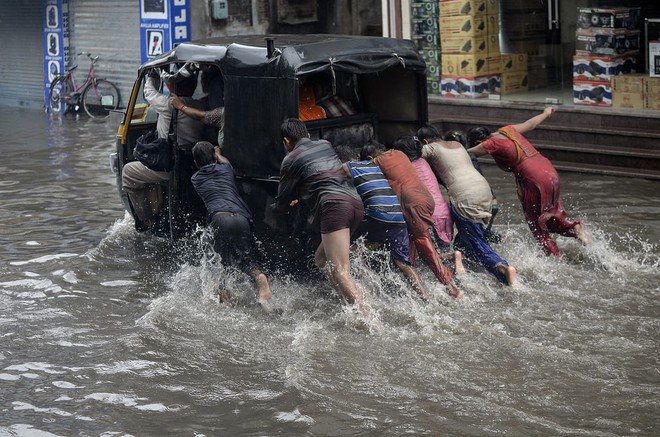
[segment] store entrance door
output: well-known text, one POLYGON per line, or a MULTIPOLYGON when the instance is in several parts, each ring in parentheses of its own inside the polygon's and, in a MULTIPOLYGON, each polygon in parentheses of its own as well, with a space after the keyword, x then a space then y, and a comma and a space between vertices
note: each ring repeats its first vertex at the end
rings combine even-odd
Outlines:
POLYGON ((527 55, 526 79, 522 71, 524 67, 520 67, 518 74, 502 72, 502 100, 541 102, 559 104, 572 103, 572 60, 576 47, 577 11, 579 7, 584 7, 593 2, 586 0, 500 0, 500 47, 503 54, 511 53, 527 55))

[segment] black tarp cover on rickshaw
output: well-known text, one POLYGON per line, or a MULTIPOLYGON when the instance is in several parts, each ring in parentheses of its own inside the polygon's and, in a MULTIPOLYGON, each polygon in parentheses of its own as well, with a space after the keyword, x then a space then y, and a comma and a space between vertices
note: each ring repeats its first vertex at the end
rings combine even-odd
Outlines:
MULTIPOLYGON (((426 118, 426 64, 410 40, 342 35, 247 35, 213 38, 183 43, 172 50, 142 65, 138 74, 143 77, 151 68, 166 68, 173 63, 180 67, 184 62, 213 63, 222 71, 224 81, 225 121, 225 136, 224 153, 232 162, 239 176, 270 179, 277 178, 284 152, 279 134, 279 126, 286 117, 297 117, 299 79, 323 72, 362 75, 374 75, 389 69, 398 68, 416 77, 414 86, 409 87, 410 95, 399 98, 407 104, 374 103, 368 112, 378 113, 381 107, 389 113, 388 118, 399 123, 418 124, 426 118), (269 48, 267 40, 272 38, 273 44, 269 48)), ((397 89, 382 89, 380 93, 396 93, 397 89)))

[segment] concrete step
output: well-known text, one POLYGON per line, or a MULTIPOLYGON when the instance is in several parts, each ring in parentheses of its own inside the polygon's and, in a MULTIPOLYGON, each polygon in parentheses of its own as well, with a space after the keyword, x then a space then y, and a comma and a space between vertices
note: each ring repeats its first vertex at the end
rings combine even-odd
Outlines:
MULTIPOLYGON (((558 170, 655 179, 660 179, 660 111, 629 111, 606 108, 586 108, 575 106, 559 107, 552 117, 534 130, 525 135, 536 148, 553 162, 558 170)), ((443 132, 456 129, 466 131, 475 126, 486 126, 494 130, 504 125, 520 123, 540 113, 546 105, 505 102, 445 100, 429 103, 429 121, 443 132)), ((487 163, 489 158, 483 158, 487 163)))
MULTIPOLYGON (((568 119, 562 122, 553 116, 552 121, 548 120, 534 130, 525 135, 532 143, 542 140, 547 143, 553 142, 558 144, 565 143, 587 144, 592 145, 596 144, 601 147, 609 147, 620 148, 624 145, 631 145, 638 149, 655 150, 660 150, 660 128, 652 129, 613 127, 602 127, 590 125, 576 125, 568 119)), ((457 129, 466 131, 475 126, 486 126, 493 130, 513 122, 500 119, 486 119, 470 117, 444 117, 440 120, 431 121, 443 131, 457 129)))
MULTIPOLYGON (((630 167, 615 167, 607 165, 600 165, 588 163, 580 163, 551 160, 555 168, 559 171, 593 174, 624 177, 631 177, 654 180, 660 180, 660 172, 630 167)), ((481 165, 496 165, 491 158, 485 157, 479 159, 481 165)))

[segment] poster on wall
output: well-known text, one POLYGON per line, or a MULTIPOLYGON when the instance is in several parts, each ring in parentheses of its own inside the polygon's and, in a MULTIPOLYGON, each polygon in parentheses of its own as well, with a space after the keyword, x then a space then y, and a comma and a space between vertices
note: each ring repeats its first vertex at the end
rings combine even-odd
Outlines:
POLYGON ((44 16, 43 23, 44 65, 44 90, 45 88, 44 100, 45 106, 49 108, 49 103, 50 83, 58 76, 64 73, 70 62, 69 43, 69 25, 68 0, 44 0, 43 5, 44 16))
POLYGON ((141 46, 141 63, 146 62, 165 53, 183 42, 190 40, 190 0, 140 0, 140 24, 141 46))

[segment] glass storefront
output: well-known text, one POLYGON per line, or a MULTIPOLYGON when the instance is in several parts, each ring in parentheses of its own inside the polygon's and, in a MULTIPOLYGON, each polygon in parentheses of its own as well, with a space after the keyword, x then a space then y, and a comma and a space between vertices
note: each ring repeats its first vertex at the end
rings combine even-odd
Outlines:
MULTIPOLYGON (((429 73, 429 93, 446 98, 485 98, 515 101, 602 106, 612 106, 612 77, 616 75, 648 75, 645 19, 660 18, 660 2, 631 1, 565 0, 440 0, 440 1, 411 1, 411 36, 426 59, 429 73)), ((649 31, 649 39, 660 39, 649 31)))

